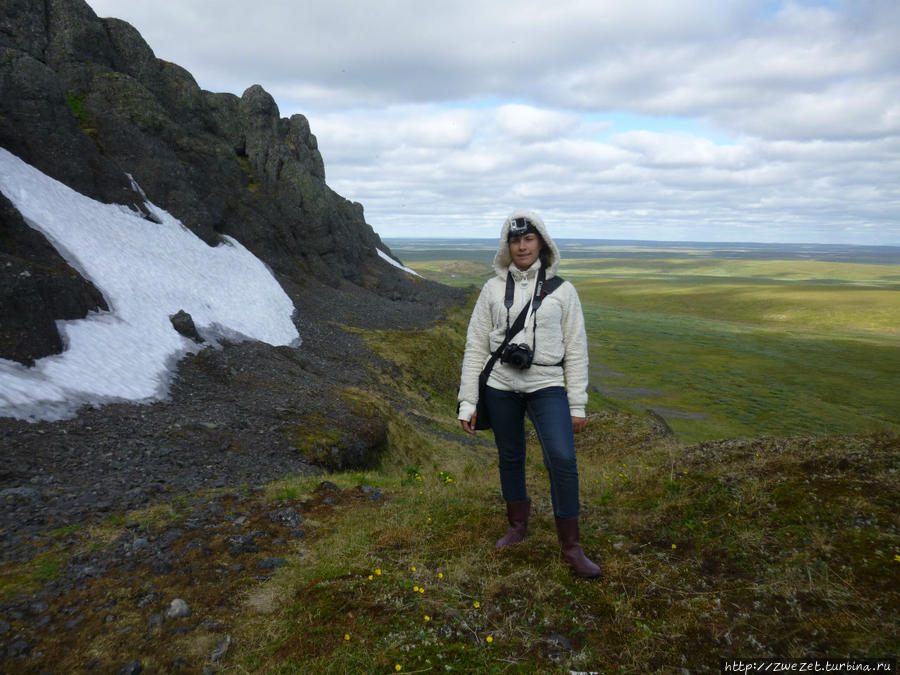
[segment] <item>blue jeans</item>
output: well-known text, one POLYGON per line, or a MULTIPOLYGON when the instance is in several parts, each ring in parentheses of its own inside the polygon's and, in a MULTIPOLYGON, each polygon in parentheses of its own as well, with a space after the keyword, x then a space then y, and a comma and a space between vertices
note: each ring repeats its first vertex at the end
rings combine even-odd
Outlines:
POLYGON ((530 393, 519 393, 486 387, 485 397, 498 451, 500 480, 503 497, 506 502, 528 501, 525 474, 526 446, 524 419, 526 412, 534 425, 542 448, 543 460, 550 478, 551 497, 554 513, 557 518, 573 518, 578 516, 580 507, 578 475, 570 410, 564 387, 550 387, 530 393))

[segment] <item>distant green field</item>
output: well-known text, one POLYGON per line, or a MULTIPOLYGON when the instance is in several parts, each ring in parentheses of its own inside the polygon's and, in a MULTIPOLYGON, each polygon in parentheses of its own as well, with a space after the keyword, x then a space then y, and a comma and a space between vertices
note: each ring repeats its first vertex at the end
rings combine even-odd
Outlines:
MULTIPOLYGON (((591 408, 654 409, 685 441, 770 435, 825 434, 900 429, 900 265, 795 260, 698 258, 598 257, 565 260, 560 272, 577 286, 584 308, 590 341, 592 396, 591 408)), ((419 249, 407 264, 429 278, 454 285, 481 285, 492 272, 483 255, 456 260, 444 259, 444 252, 429 261, 427 251, 419 249)))

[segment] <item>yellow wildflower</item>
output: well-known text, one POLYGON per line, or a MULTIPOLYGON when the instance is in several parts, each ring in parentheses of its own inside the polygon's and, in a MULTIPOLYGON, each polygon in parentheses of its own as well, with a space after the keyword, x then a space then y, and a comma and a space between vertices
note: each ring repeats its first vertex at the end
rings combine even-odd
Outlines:
POLYGON ((488 643, 492 643, 493 641, 493 637, 489 635, 489 636, 486 637, 486 642, 488 643))
POLYGON ((351 640, 350 639, 350 635, 349 634, 345 634, 344 636, 344 640, 347 641, 351 640))
POLYGON ((480 608, 480 602, 476 601, 473 604, 474 608, 480 608))

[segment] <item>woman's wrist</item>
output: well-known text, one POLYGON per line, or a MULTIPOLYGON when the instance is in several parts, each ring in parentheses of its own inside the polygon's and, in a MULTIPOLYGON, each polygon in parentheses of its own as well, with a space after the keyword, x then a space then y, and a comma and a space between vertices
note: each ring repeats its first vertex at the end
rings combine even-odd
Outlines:
POLYGON ((458 419, 460 420, 469 421, 476 410, 476 406, 472 404, 467 401, 461 401, 459 404, 458 419))

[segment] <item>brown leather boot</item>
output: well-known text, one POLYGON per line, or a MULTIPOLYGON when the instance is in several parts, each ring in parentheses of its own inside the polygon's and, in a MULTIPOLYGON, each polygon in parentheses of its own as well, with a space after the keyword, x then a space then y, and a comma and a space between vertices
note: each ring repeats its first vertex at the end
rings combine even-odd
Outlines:
POLYGON ((507 502, 506 506, 509 529, 501 539, 496 542, 496 549, 499 550, 507 546, 521 542, 526 536, 527 528, 530 512, 530 500, 525 501, 511 502, 507 502))
POLYGON ((578 518, 562 519, 556 517, 556 523, 558 538, 562 552, 563 559, 571 566, 579 577, 592 578, 600 576, 602 572, 601 568, 589 560, 585 555, 580 544, 578 518))

